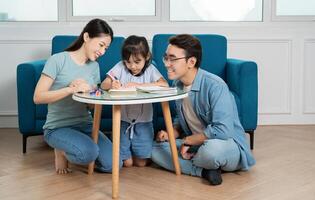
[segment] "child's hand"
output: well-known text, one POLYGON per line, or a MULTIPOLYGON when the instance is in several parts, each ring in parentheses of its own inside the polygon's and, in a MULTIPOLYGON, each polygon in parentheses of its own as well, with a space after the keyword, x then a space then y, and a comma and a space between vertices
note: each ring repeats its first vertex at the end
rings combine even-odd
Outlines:
POLYGON ((125 87, 128 88, 139 86, 142 84, 134 82, 130 82, 126 84, 125 87))
POLYGON ((112 81, 112 83, 111 88, 114 89, 119 89, 121 86, 121 84, 119 80, 116 80, 112 81))
POLYGON ((167 141, 168 139, 168 133, 166 131, 162 130, 158 132, 156 137, 156 141, 161 142, 167 141))

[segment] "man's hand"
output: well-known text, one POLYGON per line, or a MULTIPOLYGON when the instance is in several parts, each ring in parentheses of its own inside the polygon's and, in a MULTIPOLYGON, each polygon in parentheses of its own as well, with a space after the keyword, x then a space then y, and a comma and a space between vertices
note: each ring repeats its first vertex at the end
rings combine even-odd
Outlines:
POLYGON ((162 130, 158 132, 156 137, 156 141, 161 142, 167 141, 168 139, 168 133, 166 131, 162 130))
POLYGON ((193 158, 192 157, 194 156, 194 153, 189 153, 187 152, 188 150, 191 146, 185 146, 183 143, 180 148, 180 153, 183 159, 189 160, 193 158))

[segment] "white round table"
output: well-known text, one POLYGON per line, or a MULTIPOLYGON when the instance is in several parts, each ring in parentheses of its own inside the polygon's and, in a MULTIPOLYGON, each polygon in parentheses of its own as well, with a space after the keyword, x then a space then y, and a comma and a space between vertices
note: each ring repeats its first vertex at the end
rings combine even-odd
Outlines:
MULTIPOLYGON (((94 110, 94 117, 92 133, 93 142, 97 143, 98 139, 98 135, 100 124, 101 113, 102 109, 102 105, 113 105, 112 112, 113 119, 112 122, 113 157, 112 180, 112 197, 117 199, 119 192, 119 156, 120 134, 121 106, 121 105, 125 105, 140 104, 161 102, 162 106, 163 114, 167 131, 169 136, 169 141, 172 153, 174 167, 177 175, 180 175, 181 172, 180 167, 178 160, 178 155, 174 135, 172 122, 169 105, 169 101, 181 99, 188 97, 188 93, 186 91, 178 89, 176 93, 162 94, 157 94, 138 92, 136 94, 128 95, 121 94, 117 95, 112 95, 106 91, 102 91, 102 94, 97 96, 98 95, 87 93, 79 93, 73 94, 72 98, 76 101, 95 105, 94 110)), ((88 173, 92 174, 94 170, 94 162, 89 164, 88 173)))

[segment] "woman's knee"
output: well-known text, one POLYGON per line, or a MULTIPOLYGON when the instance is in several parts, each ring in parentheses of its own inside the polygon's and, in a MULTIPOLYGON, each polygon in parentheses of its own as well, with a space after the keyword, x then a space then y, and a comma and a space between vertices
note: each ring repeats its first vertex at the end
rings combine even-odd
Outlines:
POLYGON ((76 158, 80 163, 81 164, 89 164, 91 162, 96 160, 99 154, 99 149, 97 145, 95 144, 94 144, 87 147, 82 147, 78 149, 77 153, 76 158))

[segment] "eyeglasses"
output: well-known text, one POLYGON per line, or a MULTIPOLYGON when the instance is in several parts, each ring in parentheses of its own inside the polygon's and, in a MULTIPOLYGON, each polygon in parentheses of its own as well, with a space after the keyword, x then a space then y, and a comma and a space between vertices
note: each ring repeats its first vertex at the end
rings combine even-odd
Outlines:
POLYGON ((184 59, 189 58, 187 56, 178 58, 170 58, 169 56, 165 55, 164 55, 162 59, 164 64, 168 63, 173 64, 178 60, 182 59, 186 58, 184 59))

